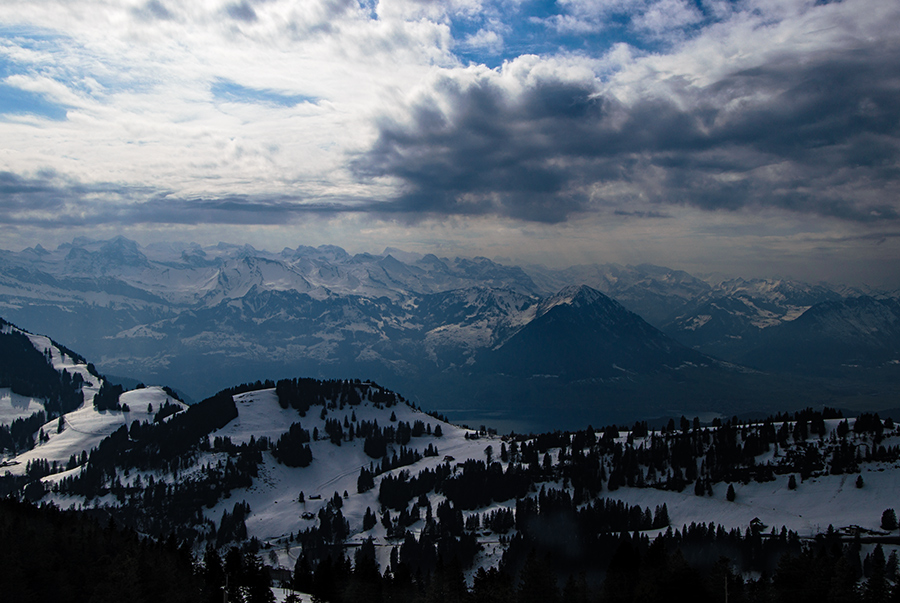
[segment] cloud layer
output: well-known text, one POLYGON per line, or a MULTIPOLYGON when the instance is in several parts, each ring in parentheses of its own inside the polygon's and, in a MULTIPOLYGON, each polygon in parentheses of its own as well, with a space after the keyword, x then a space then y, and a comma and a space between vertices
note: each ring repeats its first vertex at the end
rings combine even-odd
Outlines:
POLYGON ((362 217, 404 229, 449 217, 517 225, 520 229, 643 221, 690 238, 698 215, 729 216, 736 228, 764 216, 797 216, 836 239, 897 241, 900 219, 900 4, 875 0, 837 2, 745 0, 562 0, 546 4, 526 0, 382 1, 207 0, 188 4, 159 0, 9 0, 0 9, 0 217, 7 230, 18 225, 50 232, 67 227, 255 224, 290 227, 316 216, 334 222, 362 217))

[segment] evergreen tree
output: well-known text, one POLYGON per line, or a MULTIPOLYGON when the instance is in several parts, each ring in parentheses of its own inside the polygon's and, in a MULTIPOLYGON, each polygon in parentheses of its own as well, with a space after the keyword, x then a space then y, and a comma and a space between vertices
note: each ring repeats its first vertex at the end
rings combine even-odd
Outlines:
POLYGON ((221 558, 216 549, 212 544, 208 544, 205 551, 203 562, 204 595, 203 599, 209 603, 217 603, 222 600, 222 593, 225 583, 225 574, 221 558))
POLYGON ((560 597, 556 580, 550 568, 551 564, 548 559, 539 561, 535 552, 533 551, 529 554, 522 572, 521 581, 517 593, 516 603, 556 603, 560 601, 560 597))
POLYGON ((885 603, 888 599, 890 588, 886 575, 886 563, 882 545, 878 544, 875 548, 871 557, 869 576, 864 586, 863 593, 863 598, 866 603, 885 603))
POLYGON ((889 508, 884 510, 881 520, 881 525, 882 529, 890 531, 894 530, 898 528, 898 522, 895 510, 893 508, 889 508))

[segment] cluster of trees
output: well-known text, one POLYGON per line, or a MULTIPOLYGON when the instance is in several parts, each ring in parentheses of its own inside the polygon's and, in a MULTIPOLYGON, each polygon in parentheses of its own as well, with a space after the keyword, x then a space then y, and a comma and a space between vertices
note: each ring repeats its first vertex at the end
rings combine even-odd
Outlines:
POLYGON ((216 534, 215 545, 218 549, 230 542, 243 542, 247 540, 248 536, 246 525, 246 519, 250 512, 250 506, 244 501, 234 504, 231 514, 225 509, 219 524, 219 528, 216 534))
POLYGON ((179 413, 169 420, 155 423, 133 421, 129 428, 123 426, 102 441, 89 455, 86 472, 103 471, 111 476, 116 474, 116 468, 169 471, 173 465, 187 465, 191 458, 191 454, 197 450, 209 449, 208 434, 222 427, 238 416, 237 408, 231 395, 220 393, 188 408, 185 412, 179 413))
MULTIPOLYGON (((418 538, 407 532, 402 542, 391 549, 389 565, 382 571, 377 562, 373 540, 367 540, 348 558, 339 548, 323 548, 319 557, 306 548, 295 565, 291 586, 332 602, 369 601, 496 603, 624 603, 665 600, 757 602, 784 601, 886 603, 899 597, 897 553, 886 557, 880 544, 863 558, 860 540, 845 542, 831 529, 813 541, 801 541, 797 534, 783 529, 765 534, 749 529, 745 532, 711 524, 692 524, 679 530, 670 528, 654 538, 637 531, 604 531, 591 535, 588 543, 568 542, 559 536, 561 495, 547 492, 544 506, 537 502, 538 517, 545 515, 543 522, 528 521, 529 526, 512 537, 498 567, 476 571, 472 587, 468 587, 462 574, 475 540, 438 538, 444 527, 425 529, 418 538), (548 524, 556 526, 556 534, 548 530, 548 524)), ((626 507, 621 509, 622 519, 644 515, 644 511, 626 507)), ((565 535, 584 534, 575 530, 566 530, 565 535)))
POLYGON ((234 603, 274 603, 275 599, 271 591, 272 581, 268 571, 256 553, 236 547, 229 548, 223 560, 216 547, 210 544, 206 547, 201 564, 195 573, 202 579, 202 594, 197 600, 203 603, 219 603, 224 600, 234 603))
POLYGON ((321 380, 310 378, 297 378, 291 379, 279 380, 274 386, 280 405, 284 408, 295 408, 303 417, 313 405, 325 406, 331 404, 342 409, 347 405, 355 406, 361 404, 364 398, 368 399, 380 406, 388 407, 400 401, 399 396, 385 390, 374 384, 361 382, 360 380, 321 380))
MULTIPOLYGON (((393 443, 402 446, 408 445, 412 438, 432 434, 430 422, 426 427, 421 421, 417 421, 412 425, 401 420, 396 427, 390 425, 380 428, 376 420, 371 423, 367 421, 359 422, 356 432, 356 438, 365 437, 364 450, 367 455, 373 458, 382 458, 387 452, 387 445, 393 443)), ((436 429, 434 435, 440 438, 442 433, 436 429)))
POLYGON ((281 435, 272 448, 272 453, 279 462, 291 467, 306 467, 312 462, 313 458, 311 450, 307 443, 310 441, 310 435, 308 430, 304 430, 300 422, 295 422, 290 426, 289 431, 281 435))
POLYGON ((0 425, 0 452, 7 451, 16 454, 33 448, 35 444, 35 434, 47 421, 47 417, 45 411, 38 411, 28 417, 15 419, 10 425, 0 425))
POLYGON ((454 575, 458 585, 457 594, 466 593, 461 567, 470 564, 480 547, 472 535, 453 536, 438 530, 422 531, 418 538, 407 531, 401 543, 392 548, 390 568, 382 574, 376 559, 374 542, 369 538, 355 552, 352 565, 341 549, 332 547, 321 550, 305 546, 294 568, 292 586, 298 590, 312 593, 315 597, 337 603, 344 601, 425 601, 427 585, 445 574, 445 563, 455 568, 454 575))
POLYGON ((827 472, 836 474, 859 471, 859 463, 871 461, 895 461, 900 459, 900 447, 881 445, 884 429, 895 429, 892 422, 880 420, 877 415, 861 415, 852 425, 844 420, 827 437, 825 419, 841 418, 839 411, 815 411, 809 409, 794 414, 794 421, 779 421, 772 417, 758 423, 743 423, 734 419, 707 428, 683 418, 680 430, 671 422, 670 427, 659 432, 650 432, 639 422, 623 441, 618 428, 610 426, 599 432, 589 429, 573 433, 561 432, 540 435, 530 441, 511 442, 509 448, 501 447, 501 459, 525 464, 532 479, 569 479, 575 488, 577 500, 587 500, 597 495, 604 486, 611 491, 623 486, 660 488, 681 491, 693 482, 695 494, 701 495, 712 494, 711 484, 722 482, 772 481, 778 475, 799 474, 802 479, 827 472), (773 452, 773 461, 758 464, 757 457, 766 452, 773 452), (552 449, 556 455, 556 462, 548 455, 552 449))
MULTIPOLYGON (((161 405, 155 414, 153 420, 154 423, 158 423, 163 421, 170 416, 182 411, 182 406, 170 403, 168 400, 162 405, 161 405)), ((167 392, 171 390, 167 390, 167 392)))
POLYGON ((121 394, 124 393, 124 388, 120 385, 111 383, 104 381, 101 386, 93 401, 94 406, 100 411, 104 411, 115 410, 119 411, 124 410, 119 401, 121 394))
MULTIPOLYGON (((0 574, 0 589, 4 599, 21 603, 41 603, 48 601, 67 603, 93 602, 150 601, 220 603, 227 589, 227 601, 241 603, 274 603, 271 576, 256 553, 248 548, 231 547, 222 558, 213 544, 207 545, 201 562, 195 560, 188 542, 179 544, 176 536, 153 538, 140 537, 134 530, 119 527, 107 517, 97 510, 87 512, 63 511, 51 505, 36 506, 8 499, 0 499, 0 560, 4 569, 0 574)), ((235 508, 237 514, 247 506, 240 502, 235 508)))
MULTIPOLYGON (((240 541, 246 538, 246 532, 236 533, 228 527, 216 526, 215 522, 205 518, 202 511, 204 507, 210 508, 235 489, 252 486, 252 476, 261 460, 261 452, 245 443, 238 447, 227 460, 205 465, 188 480, 177 480, 172 483, 154 477, 152 473, 143 478, 140 474, 133 476, 127 484, 117 475, 111 477, 105 473, 99 483, 93 471, 76 476, 70 476, 53 483, 51 490, 56 493, 84 496, 90 501, 109 494, 115 497, 114 503, 96 507, 115 519, 119 524, 159 538, 172 534, 181 541, 192 543, 205 541, 220 542, 240 541), (225 528, 225 536, 219 535, 225 528)), ((235 511, 231 516, 239 515, 235 511)))

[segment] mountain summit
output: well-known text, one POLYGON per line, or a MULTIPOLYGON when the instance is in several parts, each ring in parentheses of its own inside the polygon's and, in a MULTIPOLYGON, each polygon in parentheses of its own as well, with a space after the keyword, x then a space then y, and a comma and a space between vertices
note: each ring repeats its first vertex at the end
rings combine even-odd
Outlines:
POLYGON ((678 343, 611 298, 589 286, 570 286, 543 301, 539 306, 536 317, 494 352, 489 365, 504 373, 526 376, 545 374, 570 379, 618 377, 627 374, 653 373, 665 368, 674 369, 686 363, 707 364, 711 362, 709 358, 678 343))

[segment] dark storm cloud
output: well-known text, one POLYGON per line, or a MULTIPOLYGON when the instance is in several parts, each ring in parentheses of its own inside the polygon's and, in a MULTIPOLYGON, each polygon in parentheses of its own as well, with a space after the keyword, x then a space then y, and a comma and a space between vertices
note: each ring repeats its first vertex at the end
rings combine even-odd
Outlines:
POLYGON ((406 185, 391 207, 395 212, 431 214, 493 214, 543 222, 562 222, 575 213, 610 206, 623 210, 636 198, 645 203, 691 205, 707 210, 736 210, 748 207, 771 207, 858 222, 897 221, 900 214, 900 47, 880 41, 848 52, 799 57, 783 56, 751 70, 733 72, 702 88, 671 77, 653 96, 625 104, 599 92, 592 82, 571 82, 559 77, 533 73, 522 92, 510 93, 501 73, 484 71, 476 76, 461 72, 445 75, 409 105, 407 120, 380 119, 376 144, 352 163, 360 177, 394 176, 406 185), (615 189, 616 194, 591 192, 615 189))
POLYGON ((556 222, 585 207, 588 200, 578 181, 578 174, 569 166, 554 163, 551 159, 582 156, 589 149, 583 136, 598 123, 602 123, 603 104, 591 98, 592 90, 583 86, 557 81, 546 82, 518 98, 511 98, 503 89, 486 77, 466 88, 450 76, 439 82, 434 96, 410 108, 410 124, 402 124, 386 119, 381 121, 379 138, 372 149, 352 164, 359 175, 397 175, 409 184, 408 189, 397 201, 392 210, 402 213, 445 213, 474 214, 497 213, 533 221, 556 222), (440 99, 452 108, 452 115, 445 114, 435 105, 440 99), (560 127, 568 131, 566 137, 559 136, 560 127))
POLYGON ((667 219, 673 217, 669 214, 656 211, 637 211, 615 210, 614 215, 626 217, 648 218, 659 219, 663 218, 667 219))

